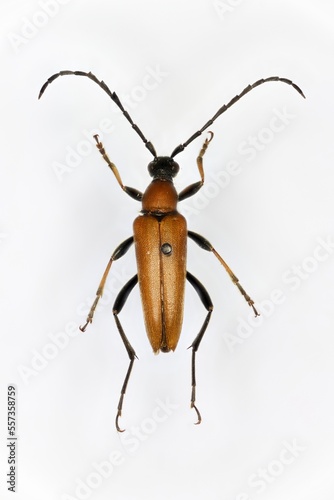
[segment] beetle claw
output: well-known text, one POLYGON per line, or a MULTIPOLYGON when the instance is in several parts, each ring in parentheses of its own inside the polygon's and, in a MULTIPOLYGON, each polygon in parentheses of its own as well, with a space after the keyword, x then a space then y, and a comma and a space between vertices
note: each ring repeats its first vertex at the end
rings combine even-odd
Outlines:
POLYGON ((259 314, 255 307, 253 303, 251 304, 250 304, 254 312, 255 316, 256 317, 260 316, 260 312, 259 314))
POLYGON ((202 419, 201 415, 198 409, 194 403, 192 401, 191 406, 191 407, 195 409, 198 419, 198 421, 193 425, 199 425, 201 423, 202 419))
POLYGON ((79 326, 79 328, 81 332, 85 332, 85 331, 87 327, 90 322, 91 321, 87 321, 83 326, 79 326))
POLYGON ((208 131, 208 134, 210 134, 210 137, 207 139, 206 140, 207 144, 209 144, 213 138, 214 137, 214 133, 212 131, 208 131))
POLYGON ((116 418, 115 422, 116 428, 118 432, 124 432, 125 430, 126 429, 122 429, 119 427, 118 420, 121 415, 121 414, 119 411, 116 416, 116 418))

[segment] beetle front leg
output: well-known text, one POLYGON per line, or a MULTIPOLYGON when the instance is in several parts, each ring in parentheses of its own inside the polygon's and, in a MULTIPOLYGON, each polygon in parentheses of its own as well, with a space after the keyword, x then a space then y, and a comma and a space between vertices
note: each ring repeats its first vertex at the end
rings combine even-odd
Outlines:
POLYGON ((130 361, 128 369, 122 386, 120 399, 119 400, 115 422, 117 431, 122 433, 124 430, 120 429, 118 422, 119 418, 122 414, 122 410, 123 402, 129 380, 134 362, 137 357, 135 352, 132 346, 126 336, 122 326, 118 318, 118 315, 121 311, 130 293, 134 287, 138 282, 138 276, 136 275, 128 281, 121 290, 118 295, 115 301, 113 308, 113 312, 116 325, 121 337, 128 354, 130 361))
POLYGON ((207 291, 204 286, 200 283, 198 279, 188 272, 187 271, 186 277, 189 282, 193 286, 197 293, 202 303, 208 312, 200 331, 193 342, 189 348, 192 348, 191 378, 192 389, 191 396, 191 408, 194 408, 197 414, 198 420, 195 424, 200 424, 202 419, 201 420, 201 415, 195 403, 196 399, 196 384, 195 361, 196 353, 209 323, 213 309, 213 304, 209 295, 207 291))
POLYGON ((205 140, 199 154, 197 158, 197 165, 201 180, 188 186, 179 193, 178 197, 178 201, 183 201, 183 200, 196 194, 203 185, 204 183, 203 157, 207 149, 209 144, 213 138, 214 135, 213 132, 209 131, 210 137, 205 140))
POLYGON ((102 278, 96 293, 96 297, 91 307, 85 323, 84 325, 79 327, 82 332, 84 332, 89 324, 92 323, 93 317, 97 306, 99 301, 102 296, 106 280, 113 262, 123 256, 128 250, 133 243, 133 237, 129 237, 128 239, 124 241, 116 248, 111 257, 105 270, 102 278))
POLYGON ((254 306, 254 302, 246 292, 240 284, 238 279, 223 259, 214 248, 209 241, 202 236, 192 231, 188 231, 188 236, 203 249, 212 252, 223 266, 229 275, 232 281, 237 287, 249 305, 253 310, 256 318, 259 314, 254 306))
POLYGON ((131 197, 138 201, 142 201, 143 193, 136 189, 123 185, 122 180, 119 173, 117 168, 114 163, 112 163, 107 154, 102 143, 99 140, 98 134, 93 136, 97 144, 96 145, 100 153, 112 171, 118 183, 123 190, 125 192, 131 197))

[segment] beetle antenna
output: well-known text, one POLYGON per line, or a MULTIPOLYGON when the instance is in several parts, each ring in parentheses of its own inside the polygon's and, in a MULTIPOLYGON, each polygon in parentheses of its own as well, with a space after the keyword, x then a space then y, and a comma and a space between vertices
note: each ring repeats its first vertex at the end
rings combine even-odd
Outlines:
POLYGON ((79 76, 83 76, 87 77, 99 85, 109 96, 122 112, 126 119, 128 120, 132 127, 140 137, 144 143, 146 147, 156 159, 157 155, 155 149, 151 142, 146 139, 144 135, 140 129, 133 121, 130 115, 124 108, 119 98, 116 93, 111 91, 102 79, 101 82, 94 74, 80 71, 75 71, 65 70, 57 73, 53 75, 45 82, 40 91, 38 99, 40 99, 43 94, 48 86, 56 79, 61 76, 74 75, 79 76))
POLYGON ((280 81, 287 84, 292 86, 301 96, 305 98, 305 96, 300 88, 290 80, 285 78, 275 77, 269 77, 265 79, 261 79, 257 81, 253 84, 248 86, 238 95, 237 95, 226 104, 222 106, 210 120, 199 130, 190 137, 185 143, 181 144, 175 148, 171 155, 172 158, 181 152, 194 140, 199 136, 222 114, 246 94, 256 87, 264 83, 272 81, 280 81))

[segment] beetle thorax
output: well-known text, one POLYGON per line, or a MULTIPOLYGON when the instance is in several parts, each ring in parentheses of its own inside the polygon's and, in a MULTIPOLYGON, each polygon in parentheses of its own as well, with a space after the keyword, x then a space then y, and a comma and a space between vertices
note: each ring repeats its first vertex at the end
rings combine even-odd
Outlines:
POLYGON ((176 210, 177 205, 178 197, 176 190, 172 181, 167 179, 154 179, 148 187, 144 193, 142 201, 142 211, 146 213, 168 213, 176 210))

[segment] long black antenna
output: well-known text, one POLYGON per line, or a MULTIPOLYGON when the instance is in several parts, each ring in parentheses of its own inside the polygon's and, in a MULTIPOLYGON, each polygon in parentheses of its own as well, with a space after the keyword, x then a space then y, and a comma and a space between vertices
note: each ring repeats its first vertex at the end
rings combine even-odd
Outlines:
POLYGON ((102 79, 101 82, 95 75, 90 72, 88 73, 80 71, 75 71, 65 70, 57 73, 51 76, 45 83, 42 87, 39 94, 39 100, 43 94, 48 86, 56 79, 61 76, 74 75, 79 76, 83 76, 87 77, 96 83, 105 91, 118 107, 122 112, 125 117, 130 123, 133 129, 135 130, 142 140, 147 148, 156 159, 157 155, 155 149, 151 142, 146 139, 144 135, 140 129, 133 121, 130 115, 124 108, 119 98, 116 93, 111 91, 102 79))
POLYGON ((261 79, 257 81, 253 84, 248 86, 238 95, 237 95, 226 104, 222 106, 210 120, 199 130, 190 137, 185 143, 181 144, 175 148, 171 155, 172 158, 181 152, 195 139, 202 134, 202 132, 208 128, 217 118, 246 94, 256 87, 264 83, 272 81, 280 81, 287 84, 292 86, 301 96, 305 98, 305 96, 300 88, 289 79, 277 77, 269 77, 265 79, 261 79))
MULTIPOLYGON (((56 79, 61 76, 74 75, 87 77, 99 85, 109 96, 122 112, 125 117, 144 143, 147 148, 156 159, 157 155, 155 149, 152 143, 148 141, 138 126, 133 121, 130 115, 124 108, 119 98, 115 92, 112 92, 102 79, 101 82, 95 75, 90 72, 64 70, 53 75, 45 82, 40 91, 39 100, 48 86, 56 79)), ((256 87, 265 83, 273 81, 279 81, 292 86, 301 96, 305 98, 305 96, 299 87, 289 79, 274 76, 263 79, 257 81, 251 85, 249 85, 238 95, 237 95, 226 104, 224 104, 208 122, 199 130, 190 137, 185 143, 181 144, 175 148, 171 155, 172 158, 181 152, 194 140, 199 136, 222 114, 246 94, 256 87)))

